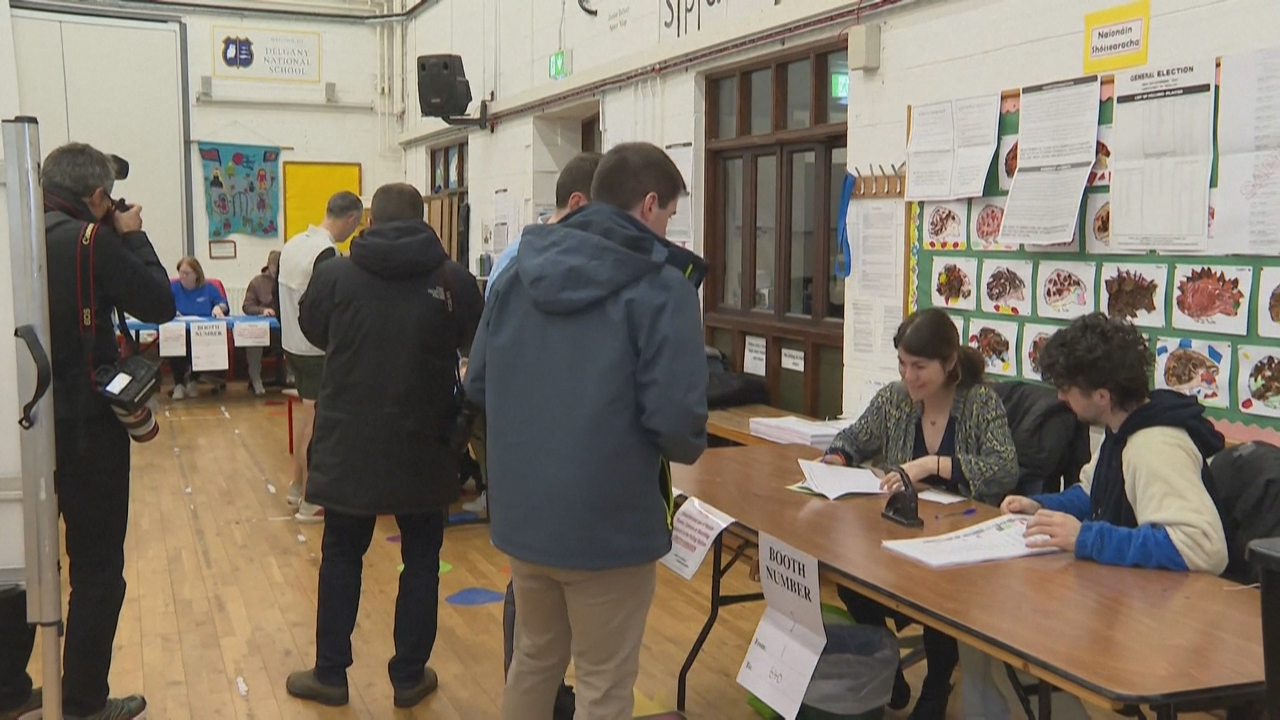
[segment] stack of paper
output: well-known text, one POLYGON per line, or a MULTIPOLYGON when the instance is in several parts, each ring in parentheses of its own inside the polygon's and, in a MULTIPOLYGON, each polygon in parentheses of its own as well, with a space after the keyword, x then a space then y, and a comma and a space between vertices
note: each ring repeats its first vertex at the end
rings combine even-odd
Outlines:
POLYGON ((881 481, 872 471, 864 468, 851 468, 804 460, 797 460, 805 477, 805 481, 789 487, 790 489, 826 497, 833 500, 849 495, 878 495, 883 493, 880 487, 881 481))
POLYGON ((791 416, 777 418, 759 417, 749 419, 750 434, 776 443, 809 445, 823 450, 828 448, 836 435, 850 423, 844 420, 814 421, 791 416))
POLYGON ((962 530, 938 536, 907 540, 883 540, 883 547, 935 568, 948 567, 1024 557, 1033 555, 1057 552, 1054 548, 1032 549, 1027 547, 1025 532, 1030 515, 1003 515, 962 530))

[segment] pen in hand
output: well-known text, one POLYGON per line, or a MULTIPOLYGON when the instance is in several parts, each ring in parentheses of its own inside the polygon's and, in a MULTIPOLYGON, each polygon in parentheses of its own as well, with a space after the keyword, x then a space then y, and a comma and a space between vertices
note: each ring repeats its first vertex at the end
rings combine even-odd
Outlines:
POLYGON ((946 518, 975 515, 977 511, 977 508, 971 507, 964 510, 934 516, 938 520, 946 518))

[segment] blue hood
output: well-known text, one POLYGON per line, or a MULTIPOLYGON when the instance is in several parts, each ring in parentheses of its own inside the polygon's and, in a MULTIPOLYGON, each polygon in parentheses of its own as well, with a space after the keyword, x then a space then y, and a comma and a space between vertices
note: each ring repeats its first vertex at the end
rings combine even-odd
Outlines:
POLYGON ((686 276, 697 283, 705 272, 705 264, 693 254, 672 245, 621 209, 603 204, 592 204, 552 225, 536 225, 525 228, 517 254, 520 277, 536 308, 549 314, 573 314, 597 304, 648 275, 660 272, 664 264, 687 265, 686 276))

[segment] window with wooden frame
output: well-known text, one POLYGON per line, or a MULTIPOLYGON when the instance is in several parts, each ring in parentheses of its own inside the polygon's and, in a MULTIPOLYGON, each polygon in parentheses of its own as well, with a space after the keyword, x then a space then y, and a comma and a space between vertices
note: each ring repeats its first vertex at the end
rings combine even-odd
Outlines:
POLYGON ((774 404, 790 411, 821 417, 838 416, 842 406, 844 281, 836 272, 841 191, 846 170, 848 67, 846 51, 830 44, 801 48, 709 74, 706 79, 707 129, 706 255, 711 269, 704 291, 708 341, 733 358, 734 370, 760 373, 759 344, 764 341, 764 373, 774 404))
POLYGON ((425 197, 427 221, 436 231, 450 256, 455 260, 466 263, 466 249, 463 244, 465 229, 460 227, 461 209, 467 202, 467 143, 461 143, 433 148, 430 152, 431 165, 430 190, 425 197))

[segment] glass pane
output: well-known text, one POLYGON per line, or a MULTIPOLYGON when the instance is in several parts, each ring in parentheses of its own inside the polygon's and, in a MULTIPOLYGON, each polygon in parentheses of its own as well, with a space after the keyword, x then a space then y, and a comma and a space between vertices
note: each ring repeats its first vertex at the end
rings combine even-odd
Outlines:
POLYGON ((772 132, 772 111, 774 102, 771 79, 772 75, 772 69, 765 69, 750 74, 750 96, 751 102, 750 125, 750 135, 766 134, 772 132))
POLYGON ((773 311, 775 305, 775 259, 777 216, 778 159, 775 155, 757 157, 756 179, 755 260, 755 295, 753 308, 773 311))
POLYGON ((841 147, 833 149, 831 153, 830 184, 831 195, 829 199, 830 215, 828 224, 830 248, 831 267, 826 270, 829 278, 827 317, 844 319, 846 281, 836 273, 836 268, 841 266, 846 260, 839 247, 838 236, 839 228, 846 219, 840 215, 843 183, 846 175, 847 148, 841 147))
MULTIPOLYGON (((804 389, 805 373, 783 368, 779 370, 778 392, 778 407, 787 411, 802 414, 809 414, 806 405, 804 389)), ((792 341, 781 340, 778 344, 783 352, 790 351, 797 352, 803 357, 805 344, 792 341)))
POLYGON ((729 139, 737 136, 737 121, 739 104, 737 89, 739 79, 735 76, 716 81, 716 92, 717 100, 715 138, 720 139, 729 139))
POLYGON ((810 118, 812 103, 812 85, 811 64, 809 60, 792 63, 786 66, 786 91, 787 95, 786 110, 786 127, 790 129, 808 127, 810 123, 810 118))
POLYGON ((742 277, 744 248, 743 223, 744 218, 743 197, 743 158, 732 158, 724 161, 723 183, 724 191, 724 216, 722 225, 724 232, 724 266, 721 305, 727 307, 742 308, 742 277))
POLYGON ((849 72, 847 50, 826 55, 827 78, 825 83, 826 89, 824 96, 826 100, 826 123, 846 123, 848 116, 849 92, 849 72))
POLYGON ((436 150, 433 154, 433 170, 432 193, 439 193, 445 186, 445 174, 444 153, 436 150))
POLYGON ((457 180, 458 187, 465 187, 467 180, 467 144, 460 145, 459 155, 458 174, 457 180))
POLYGON ((460 185, 460 155, 458 146, 453 146, 448 149, 448 162, 449 166, 448 185, 449 189, 457 189, 460 185))
POLYGON ((843 352, 841 348, 821 346, 818 349, 818 390, 819 396, 816 416, 820 419, 836 418, 843 412, 843 352))
POLYGON ((790 241, 790 295, 788 313, 807 315, 813 315, 813 268, 817 251, 818 220, 815 207, 819 190, 817 185, 818 179, 816 151, 810 151, 791 154, 791 218, 790 241))

